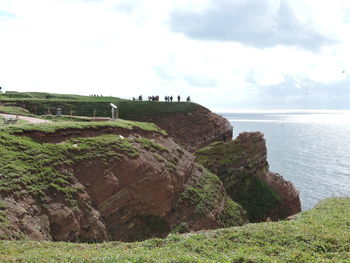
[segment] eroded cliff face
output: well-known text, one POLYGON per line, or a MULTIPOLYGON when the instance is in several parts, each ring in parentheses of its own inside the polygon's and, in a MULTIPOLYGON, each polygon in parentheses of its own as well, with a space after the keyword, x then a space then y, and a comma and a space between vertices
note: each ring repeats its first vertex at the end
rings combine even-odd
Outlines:
POLYGON ((258 132, 241 133, 238 138, 230 142, 224 143, 215 143, 196 152, 197 161, 219 176, 224 185, 226 190, 231 198, 242 206, 248 213, 249 220, 254 222, 263 221, 269 218, 275 220, 283 218, 297 213, 301 211, 301 204, 298 192, 291 182, 287 181, 279 174, 270 172, 267 160, 267 152, 265 140, 262 133, 258 132))
POLYGON ((155 124, 168 132, 170 136, 174 138, 177 142, 185 147, 188 151, 193 152, 214 142, 219 141, 232 141, 233 128, 227 119, 226 119, 220 115, 214 113, 203 107, 201 107, 194 111, 187 113, 179 113, 170 115, 166 117, 146 117, 137 119, 137 120, 150 122, 155 124))
MULTIPOLYGON (((164 237, 171 231, 185 232, 189 231, 241 225, 247 222, 245 211, 228 197, 222 183, 216 175, 212 174, 194 161, 195 157, 166 135, 142 130, 130 130, 110 127, 84 130, 70 129, 58 130, 52 133, 47 133, 34 130, 11 136, 23 136, 36 150, 36 154, 41 155, 40 149, 51 148, 62 162, 54 165, 56 170, 69 183, 60 184, 60 179, 46 182, 53 185, 44 195, 34 194, 30 191, 30 187, 37 187, 23 176, 23 192, 1 191, 1 201, 7 222, 0 224, 0 234, 2 238, 27 238, 39 240, 70 241, 89 241, 89 242, 114 240, 129 241, 141 240, 152 237, 164 237), (34 137, 35 141, 29 140, 34 137)), ((28 173, 40 173, 32 169, 28 173)))

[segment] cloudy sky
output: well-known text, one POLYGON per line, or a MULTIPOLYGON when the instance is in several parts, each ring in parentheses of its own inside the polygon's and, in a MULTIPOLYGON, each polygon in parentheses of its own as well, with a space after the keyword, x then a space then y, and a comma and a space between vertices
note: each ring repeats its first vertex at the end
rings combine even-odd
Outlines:
POLYGON ((350 2, 342 0, 167 0, 160 1, 130 0, 0 0, 0 86, 7 90, 86 94, 101 94, 129 98, 140 95, 172 95, 191 96, 193 100, 215 110, 234 109, 281 109, 292 108, 325 109, 350 108, 350 2))

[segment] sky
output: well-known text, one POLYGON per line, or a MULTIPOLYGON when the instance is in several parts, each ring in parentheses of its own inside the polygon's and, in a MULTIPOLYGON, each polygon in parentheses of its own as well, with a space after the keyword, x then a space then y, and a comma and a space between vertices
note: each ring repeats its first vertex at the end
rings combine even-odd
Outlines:
POLYGON ((129 0, 0 0, 0 85, 4 91, 35 91, 85 95, 94 94, 110 95, 125 98, 154 95, 158 95, 162 98, 166 95, 186 97, 191 96, 192 100, 214 110, 247 109, 350 109, 350 2, 342 0, 167 0, 159 1, 129 0))

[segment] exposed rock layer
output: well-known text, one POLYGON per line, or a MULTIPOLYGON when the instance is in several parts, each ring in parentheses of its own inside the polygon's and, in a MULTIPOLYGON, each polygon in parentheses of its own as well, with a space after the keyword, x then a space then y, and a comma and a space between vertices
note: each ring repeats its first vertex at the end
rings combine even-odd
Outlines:
MULTIPOLYGON (((58 167, 60 171, 71 175, 70 182, 72 189, 79 189, 74 195, 74 204, 70 203, 62 192, 54 190, 47 193, 44 200, 35 196, 27 194, 16 196, 10 193, 1 193, 1 198, 6 207, 6 215, 10 227, 1 227, 0 234, 3 238, 17 238, 26 237, 38 240, 73 241, 99 241, 116 240, 129 241, 140 240, 156 236, 161 237, 166 236, 171 230, 182 231, 209 229, 227 226, 240 225, 246 222, 245 211, 229 199, 221 182, 218 178, 194 162, 195 157, 173 141, 170 137, 158 133, 143 131, 131 131, 115 128, 102 131, 116 135, 121 144, 126 140, 137 154, 129 154, 124 151, 119 151, 116 158, 107 159, 102 157, 107 150, 103 148, 97 150, 94 155, 88 158, 58 167)), ((22 134, 36 139, 38 144, 43 143, 64 144, 66 139, 100 135, 101 131, 95 129, 90 131, 64 129, 43 137, 42 132, 33 131, 22 134)), ((93 136, 83 140, 94 140, 93 136)), ((73 147, 80 148, 77 142, 73 147)))
POLYGON ((192 152, 212 143, 218 141, 228 141, 232 140, 233 128, 228 120, 221 116, 210 111, 203 107, 200 108, 190 113, 179 113, 167 116, 168 117, 158 117, 154 116, 152 117, 138 118, 137 121, 145 121, 154 123, 169 133, 174 139, 188 150, 192 152))
POLYGON ((265 140, 262 133, 257 132, 251 133, 241 133, 236 140, 226 143, 215 143, 198 151, 197 154, 197 160, 211 171, 219 176, 224 184, 229 196, 247 210, 250 221, 260 221, 268 218, 276 220, 300 212, 301 208, 299 193, 291 182, 287 181, 280 175, 269 171, 269 166, 267 160, 267 152, 265 140))

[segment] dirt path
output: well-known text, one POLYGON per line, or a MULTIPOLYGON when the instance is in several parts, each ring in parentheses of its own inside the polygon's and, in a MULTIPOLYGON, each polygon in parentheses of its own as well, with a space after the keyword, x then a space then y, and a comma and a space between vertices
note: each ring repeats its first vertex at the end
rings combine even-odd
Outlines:
MULTIPOLYGON (((29 122, 30 123, 36 124, 39 123, 50 123, 51 121, 41 119, 32 117, 24 116, 17 115, 19 116, 17 117, 21 120, 25 120, 29 122)), ((5 118, 16 118, 16 115, 10 114, 6 114, 0 113, 0 117, 1 116, 5 118)))

